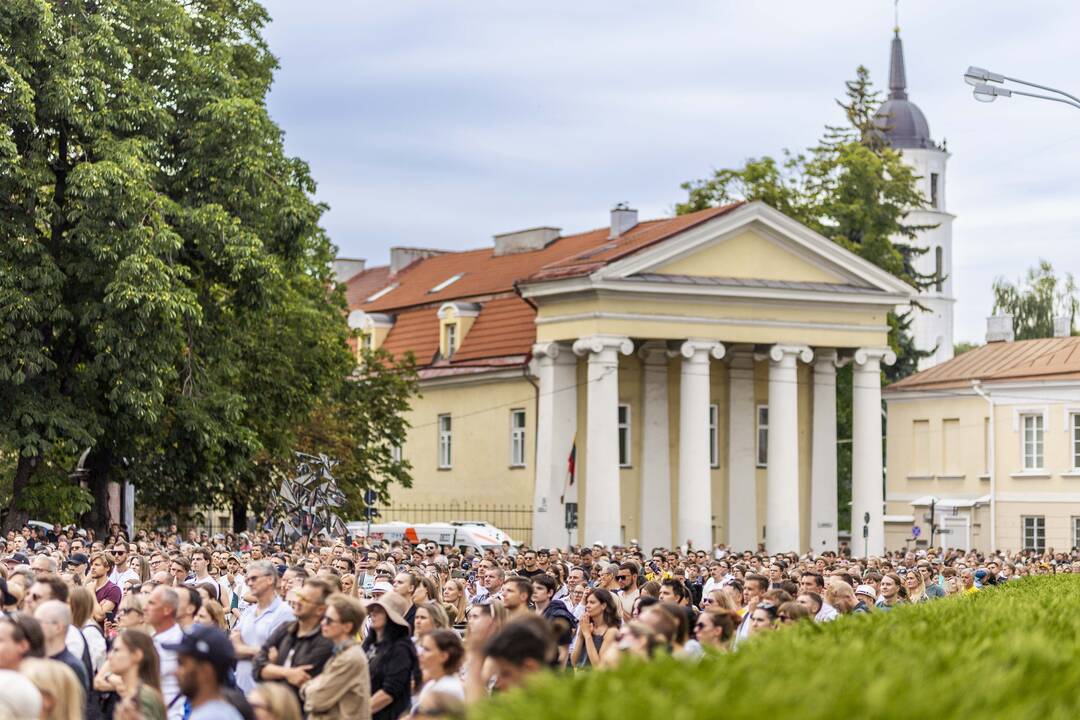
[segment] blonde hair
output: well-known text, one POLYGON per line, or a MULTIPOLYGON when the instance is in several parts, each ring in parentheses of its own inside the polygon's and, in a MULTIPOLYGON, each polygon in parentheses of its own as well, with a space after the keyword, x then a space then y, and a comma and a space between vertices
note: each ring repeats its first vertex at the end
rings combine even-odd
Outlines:
POLYGON ((709 593, 714 607, 727 611, 736 611, 740 609, 736 606, 730 595, 722 589, 716 588, 709 593))
POLYGON ((27 658, 20 664, 19 671, 32 682, 43 695, 48 695, 54 707, 43 720, 82 720, 85 701, 83 686, 75 672, 62 662, 47 659, 27 658))
POLYGON ((205 609, 217 627, 227 632, 228 629, 225 618, 225 612, 223 606, 217 600, 209 599, 203 602, 201 607, 205 609))
POLYGON ((97 620, 98 611, 98 605, 95 594, 83 585, 72 589, 69 596, 69 603, 72 613, 72 625, 81 629, 89 619, 97 620))
POLYGON ((279 720, 301 720, 300 706, 293 691, 286 685, 274 682, 258 684, 252 691, 251 695, 259 694, 265 702, 270 715, 279 720))
POLYGON ((451 622, 456 623, 465 623, 468 609, 467 598, 467 594, 464 580, 460 578, 450 578, 443 587, 443 592, 439 593, 441 598, 446 586, 453 584, 457 588, 458 596, 456 601, 448 603, 443 599, 444 605, 449 605, 453 607, 455 611, 455 617, 451 618, 451 622))

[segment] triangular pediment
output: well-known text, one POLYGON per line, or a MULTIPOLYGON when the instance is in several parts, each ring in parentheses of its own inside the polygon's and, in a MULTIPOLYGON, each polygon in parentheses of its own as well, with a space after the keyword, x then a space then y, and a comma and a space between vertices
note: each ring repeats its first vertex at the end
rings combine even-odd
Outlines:
POLYGON ((690 250, 673 259, 644 271, 659 275, 715 277, 762 280, 850 284, 850 277, 798 248, 775 238, 769 234, 753 227, 726 236, 722 239, 690 250))
POLYGON ((636 276, 727 279, 768 283, 809 283, 841 286, 912 297, 915 290, 880 268, 848 251, 802 224, 761 202, 752 202, 731 213, 718 217, 607 265, 594 274, 594 280, 630 279, 636 276))

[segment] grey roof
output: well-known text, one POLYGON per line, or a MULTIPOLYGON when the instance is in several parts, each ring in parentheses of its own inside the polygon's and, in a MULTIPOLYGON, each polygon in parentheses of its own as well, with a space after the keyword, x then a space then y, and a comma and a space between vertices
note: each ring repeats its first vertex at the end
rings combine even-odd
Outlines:
POLYGON ((931 138, 927 121, 921 109, 908 99, 902 42, 897 29, 892 41, 891 48, 889 79, 890 94, 875 115, 875 120, 885 140, 894 148, 936 148, 937 146, 931 138))
POLYGON ((689 284, 710 286, 781 289, 838 293, 881 294, 885 292, 877 288, 849 284, 802 281, 790 281, 744 278, 653 273, 639 273, 627 279, 650 282, 689 284))

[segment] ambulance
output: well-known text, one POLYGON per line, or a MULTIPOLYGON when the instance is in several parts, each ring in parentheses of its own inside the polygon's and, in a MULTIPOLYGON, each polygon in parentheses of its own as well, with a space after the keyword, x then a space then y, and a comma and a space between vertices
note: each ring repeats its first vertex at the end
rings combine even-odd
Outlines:
POLYGON ((461 549, 472 548, 481 554, 487 550, 501 550, 504 542, 510 543, 512 549, 521 544, 513 540, 507 533, 484 521, 462 521, 435 523, 420 523, 394 522, 371 524, 369 533, 366 521, 354 521, 346 524, 349 534, 355 537, 367 537, 372 540, 382 540, 389 544, 396 542, 408 542, 414 545, 424 542, 433 542, 441 546, 453 546, 461 549))

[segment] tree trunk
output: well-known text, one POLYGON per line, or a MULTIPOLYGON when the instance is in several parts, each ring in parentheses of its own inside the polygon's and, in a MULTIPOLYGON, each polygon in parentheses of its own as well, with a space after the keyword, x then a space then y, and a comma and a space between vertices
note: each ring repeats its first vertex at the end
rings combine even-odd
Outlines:
POLYGON ((109 505, 109 478, 113 465, 113 457, 111 451, 106 449, 96 449, 91 451, 85 467, 88 472, 85 478, 87 488, 91 494, 93 503, 90 510, 82 516, 81 521, 82 526, 88 529, 93 529, 99 538, 107 538, 109 527, 112 521, 109 505))
POLYGON ((246 503, 242 500, 234 498, 232 502, 232 529, 235 534, 247 531, 247 508, 246 503))
POLYGON ((11 530, 16 530, 22 527, 29 519, 29 513, 20 507, 23 492, 28 484, 37 465, 37 459, 33 457, 28 457, 20 454, 13 479, 12 502, 4 521, 2 528, 4 534, 11 530))

